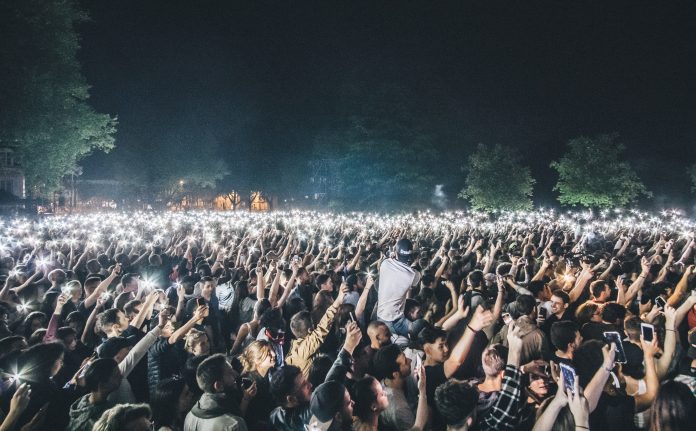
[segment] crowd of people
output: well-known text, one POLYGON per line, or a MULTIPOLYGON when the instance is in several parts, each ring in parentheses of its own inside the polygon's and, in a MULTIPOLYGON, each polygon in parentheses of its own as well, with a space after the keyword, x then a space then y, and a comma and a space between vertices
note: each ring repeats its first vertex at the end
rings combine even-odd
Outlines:
POLYGON ((673 211, 652 215, 639 212, 567 213, 541 210, 488 215, 464 212, 391 215, 301 212, 251 213, 108 213, 0 221, 0 394, 1 430, 139 431, 306 430, 685 430, 696 427, 696 344, 695 223, 673 211))

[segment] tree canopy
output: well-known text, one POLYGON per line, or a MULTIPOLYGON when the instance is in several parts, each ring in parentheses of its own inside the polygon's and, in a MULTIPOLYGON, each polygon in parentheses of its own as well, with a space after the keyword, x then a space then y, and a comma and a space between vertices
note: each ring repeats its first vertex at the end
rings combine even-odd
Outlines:
POLYGON ((616 206, 624 206, 637 200, 640 195, 650 197, 651 195, 628 161, 620 161, 621 154, 624 150, 624 146, 618 143, 616 134, 604 134, 593 138, 587 137, 580 137, 570 140, 567 145, 567 151, 561 159, 553 162, 549 165, 559 173, 559 180, 553 189, 559 192, 559 203, 569 205, 578 205, 590 208, 606 208, 616 206))
POLYGON ((87 18, 73 0, 42 1, 38 0, 8 0, 0 3, 0 99, 3 105, 0 111, 0 146, 11 148, 24 171, 28 194, 33 195, 49 192, 58 188, 63 176, 76 169, 77 162, 94 150, 108 151, 113 148, 116 118, 98 113, 87 103, 89 86, 81 72, 77 57, 79 42, 74 26, 87 18))
POLYGON ((489 147, 483 144, 479 144, 475 152, 469 156, 467 164, 463 167, 463 171, 467 173, 464 187, 458 195, 463 198, 467 199, 474 209, 488 211, 500 209, 515 210, 526 210, 532 207, 532 196, 535 180, 532 178, 530 168, 522 165, 520 155, 515 149, 499 145, 489 147))

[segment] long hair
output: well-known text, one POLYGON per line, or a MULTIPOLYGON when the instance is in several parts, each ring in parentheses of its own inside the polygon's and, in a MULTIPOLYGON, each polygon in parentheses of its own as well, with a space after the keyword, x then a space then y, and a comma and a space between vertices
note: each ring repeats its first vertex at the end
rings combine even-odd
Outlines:
POLYGON ((363 422, 368 422, 375 413, 372 409, 372 404, 377 400, 376 395, 372 389, 372 384, 377 380, 373 377, 367 376, 355 383, 353 387, 353 399, 355 403, 353 411, 354 415, 359 418, 363 422))
POLYGON ((240 362, 242 365, 244 373, 255 371, 257 364, 261 363, 265 359, 272 354, 273 350, 269 342, 262 340, 256 340, 247 346, 239 357, 240 362))
POLYGON ((692 430, 696 423, 696 400, 687 385, 673 380, 669 380, 661 385, 650 411, 650 431, 681 431, 692 430))

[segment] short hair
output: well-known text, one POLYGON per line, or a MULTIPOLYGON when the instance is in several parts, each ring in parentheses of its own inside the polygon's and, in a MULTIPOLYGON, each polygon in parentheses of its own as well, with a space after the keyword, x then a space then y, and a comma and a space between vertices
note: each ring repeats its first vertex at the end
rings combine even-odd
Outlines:
POLYGON ((564 291, 560 289, 556 289, 558 290, 553 291, 552 296, 555 296, 561 299, 564 303, 565 304, 569 304, 570 302, 570 298, 569 294, 564 291))
POLYGON ((418 336, 418 342, 420 345, 431 344, 435 343, 439 338, 447 339, 447 332, 439 328, 429 325, 422 329, 418 336))
POLYGON ((133 273, 127 273, 122 276, 121 281, 122 286, 124 286, 124 287, 129 284, 135 279, 137 279, 138 275, 133 273))
POLYGON ((84 283, 84 287, 86 288, 90 288, 98 286, 101 282, 101 278, 95 276, 91 276, 86 279, 84 283))
POLYGON ((468 383, 456 380, 449 380, 436 388, 435 393, 435 405, 440 414, 448 426, 456 427, 461 426, 468 417, 475 411, 478 399, 478 391, 468 383))
POLYGON ((306 336, 312 328, 312 324, 311 313, 307 311, 301 311, 292 316, 290 323, 290 328, 293 334, 297 338, 301 338, 306 336))
POLYGON ((150 407, 146 404, 120 404, 105 411, 99 419, 94 425, 91 431, 128 431, 126 426, 132 421, 143 417, 149 419, 151 418, 152 414, 150 407))
POLYGON ((516 310, 520 316, 526 315, 530 315, 533 311, 536 305, 536 301, 534 297, 530 295, 520 295, 516 301, 516 310))
POLYGON ((315 282, 317 288, 321 288, 321 286, 327 282, 330 278, 330 276, 326 274, 321 274, 317 276, 315 282))
POLYGON ((199 387, 206 393, 215 393, 214 384, 223 380, 226 365, 230 366, 226 358, 223 354, 215 354, 205 359, 202 363, 199 364, 196 373, 196 380, 199 387))
POLYGON ((484 279, 484 275, 482 271, 480 270, 474 270, 469 274, 468 279, 471 285, 471 287, 480 287, 482 284, 484 279))
POLYGON ((575 341, 576 333, 578 331, 578 327, 576 323, 572 321, 559 321, 553 323, 550 330, 550 335, 551 341, 555 348, 564 352, 568 349, 569 344, 575 341))
POLYGON ((72 280, 68 282, 67 282, 64 287, 65 290, 69 290, 71 295, 82 292, 82 286, 80 282, 76 280, 72 280))
POLYGON ((115 369, 118 368, 118 363, 112 358, 100 358, 89 364, 84 375, 85 386, 88 391, 93 392, 99 389, 99 385, 108 382, 112 376, 115 369))
POLYGON ((641 325, 642 321, 638 316, 632 315, 625 318, 624 323, 624 331, 630 340, 635 341, 640 341, 641 331, 641 325))
POLYGON ((400 347, 394 344, 391 344, 379 349, 375 354, 373 358, 373 365, 372 369, 374 377, 381 381, 384 379, 391 379, 394 372, 399 372, 400 368, 397 362, 398 357, 402 354, 400 347))
POLYGON ((585 387, 590 381, 596 372, 603 364, 603 356, 602 349, 605 344, 603 341, 595 340, 590 340, 582 343, 581 345, 574 353, 573 361, 576 367, 576 371, 579 379, 579 383, 581 387, 585 387))
POLYGON ((103 332, 111 326, 119 323, 118 313, 122 311, 116 308, 112 308, 104 311, 100 313, 97 317, 97 327, 103 332))
POLYGON ((302 375, 302 371, 298 367, 290 365, 286 365, 273 373, 270 382, 270 391, 273 396, 280 405, 285 406, 287 402, 287 397, 295 393, 297 389, 295 386, 295 381, 298 375, 302 375))
POLYGON ((407 298, 405 302, 404 313, 405 314, 409 314, 414 309, 422 306, 420 302, 418 300, 410 298, 407 298))
POLYGON ((626 314, 626 310, 624 306, 620 304, 612 302, 610 302, 603 305, 601 314, 602 318, 605 322, 614 323, 620 320, 623 320, 626 314))
POLYGON ((590 286, 590 289, 592 294, 595 298, 599 296, 604 290, 607 285, 608 287, 608 283, 604 280, 597 280, 593 282, 592 282, 590 286))
POLYGON ((142 305, 142 301, 135 299, 133 299, 126 303, 123 310, 125 314, 128 318, 130 318, 138 313, 135 308, 141 305, 142 305))
POLYGON ((505 352, 503 352, 504 347, 499 344, 488 346, 482 353, 482 367, 486 376, 492 377, 497 375, 506 368, 506 357, 503 357, 505 352))
POLYGON ((207 333, 197 329, 193 328, 189 330, 189 331, 185 337, 184 347, 186 351, 193 351, 193 345, 204 337, 208 338, 207 337, 207 333))
POLYGON ((325 354, 320 353, 315 356, 312 361, 309 371, 309 380, 313 387, 317 387, 321 384, 325 382, 327 377, 328 373, 333 365, 333 359, 329 356, 325 354))

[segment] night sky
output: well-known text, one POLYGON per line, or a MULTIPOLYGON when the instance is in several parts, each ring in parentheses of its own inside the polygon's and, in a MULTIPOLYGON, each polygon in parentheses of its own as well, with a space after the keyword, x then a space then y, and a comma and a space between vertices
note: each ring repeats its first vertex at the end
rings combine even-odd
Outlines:
POLYGON ((618 132, 637 171, 655 195, 655 205, 690 203, 684 169, 696 160, 696 12, 693 2, 596 1, 372 2, 338 2, 118 0, 81 2, 93 19, 79 28, 82 41, 80 60, 91 88, 91 102, 98 111, 119 116, 117 147, 110 155, 97 154, 82 162, 86 178, 112 174, 110 160, 125 157, 154 141, 165 141, 178 134, 210 137, 219 142, 231 166, 238 148, 250 148, 261 156, 281 161, 288 153, 311 160, 312 138, 345 110, 345 101, 353 88, 367 93, 386 84, 401 87, 418 108, 414 115, 438 131, 437 145, 448 157, 443 163, 451 184, 461 183, 460 165, 478 142, 519 147, 537 180, 535 202, 551 204, 556 177, 547 164, 562 154, 565 142, 575 136, 618 132))

